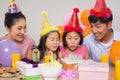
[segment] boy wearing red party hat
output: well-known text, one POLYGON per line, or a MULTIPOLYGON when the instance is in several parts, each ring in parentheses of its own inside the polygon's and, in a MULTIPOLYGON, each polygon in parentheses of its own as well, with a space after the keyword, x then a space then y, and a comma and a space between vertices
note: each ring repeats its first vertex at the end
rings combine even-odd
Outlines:
POLYGON ((94 8, 90 10, 90 14, 88 18, 89 21, 91 26, 91 30, 93 34, 91 34, 84 39, 84 44, 86 44, 90 58, 94 60, 95 61, 99 62, 100 60, 100 58, 102 54, 109 55, 109 50, 112 44, 115 40, 120 40, 120 32, 118 32, 112 29, 112 25, 113 15, 111 9, 106 6, 105 0, 96 0, 96 2, 94 8))

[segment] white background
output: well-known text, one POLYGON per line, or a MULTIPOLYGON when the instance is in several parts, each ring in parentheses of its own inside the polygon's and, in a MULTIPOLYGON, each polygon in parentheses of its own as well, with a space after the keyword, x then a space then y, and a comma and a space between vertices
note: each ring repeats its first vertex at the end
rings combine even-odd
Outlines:
MULTIPOLYGON (((36 42, 37 45, 40 37, 39 33, 41 29, 41 14, 40 16, 41 11, 46 10, 48 14, 48 18, 51 23, 55 26, 62 25, 64 25, 64 21, 65 17, 66 16, 73 12, 73 8, 76 7, 78 7, 80 9, 79 18, 80 20, 80 13, 86 9, 90 9, 93 8, 96 1, 97 0, 17 0, 18 5, 20 9, 26 17, 27 19, 27 27, 28 29, 27 34, 31 35, 33 37, 36 42)), ((106 3, 108 7, 110 7, 113 13, 114 18, 113 21, 113 26, 112 26, 114 30, 120 31, 120 27, 119 29, 120 23, 120 0, 106 0, 106 3)), ((6 34, 7 33, 4 27, 4 15, 7 10, 7 7, 9 3, 9 0, 0 0, 0 37, 6 34)), ((81 22, 80 25, 84 26, 81 22)))

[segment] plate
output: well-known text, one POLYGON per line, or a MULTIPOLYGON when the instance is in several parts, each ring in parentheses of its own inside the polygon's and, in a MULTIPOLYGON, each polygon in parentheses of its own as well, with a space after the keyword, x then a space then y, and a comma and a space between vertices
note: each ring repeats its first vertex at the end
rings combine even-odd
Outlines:
POLYGON ((9 78, 10 77, 14 77, 20 74, 20 72, 18 72, 14 74, 8 73, 6 73, 0 74, 0 77, 4 77, 9 78))

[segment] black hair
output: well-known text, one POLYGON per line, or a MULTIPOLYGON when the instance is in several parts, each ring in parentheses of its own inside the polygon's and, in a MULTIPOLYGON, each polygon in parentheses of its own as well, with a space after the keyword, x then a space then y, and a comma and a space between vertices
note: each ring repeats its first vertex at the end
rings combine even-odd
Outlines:
POLYGON ((22 13, 22 12, 11 14, 7 12, 5 15, 4 26, 8 28, 10 28, 15 24, 16 20, 21 19, 19 18, 24 18, 22 19, 26 20, 26 18, 22 13))
MULTIPOLYGON (((63 46, 66 47, 67 47, 66 39, 66 35, 70 32, 65 32, 64 31, 62 40, 63 42, 63 46)), ((81 40, 80 40, 79 44, 80 46, 83 42, 83 37, 81 33, 79 32, 75 32, 79 34, 81 40)))
MULTIPOLYGON (((46 44, 46 39, 48 38, 49 34, 53 32, 57 32, 59 36, 60 39, 60 35, 59 31, 55 30, 53 31, 52 31, 42 36, 41 36, 38 47, 37 48, 39 49, 40 53, 40 60, 42 60, 43 59, 45 55, 46 47, 45 42, 46 44)), ((58 47, 56 51, 52 53, 56 54, 57 57, 56 60, 59 59, 59 54, 60 48, 58 47)))
POLYGON ((101 23, 107 23, 112 21, 113 19, 113 15, 112 14, 107 18, 103 18, 92 15, 89 15, 88 19, 90 23, 95 23, 99 21, 101 23))

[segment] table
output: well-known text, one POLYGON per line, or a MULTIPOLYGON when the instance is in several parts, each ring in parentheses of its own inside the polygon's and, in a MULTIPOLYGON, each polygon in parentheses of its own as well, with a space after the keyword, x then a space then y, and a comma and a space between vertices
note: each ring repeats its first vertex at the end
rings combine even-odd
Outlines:
MULTIPOLYGON (((109 76, 109 80, 115 80, 115 67, 113 66, 110 67, 109 76)), ((6 78, 0 77, 0 80, 19 80, 19 78, 23 75, 17 75, 16 77, 6 78)), ((60 80, 60 79, 59 78, 59 80, 60 80)))
POLYGON ((113 66, 110 67, 109 76, 109 80, 116 80, 115 77, 115 67, 113 66))

